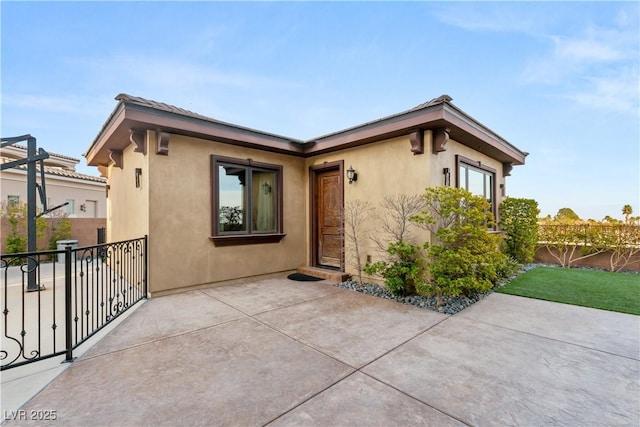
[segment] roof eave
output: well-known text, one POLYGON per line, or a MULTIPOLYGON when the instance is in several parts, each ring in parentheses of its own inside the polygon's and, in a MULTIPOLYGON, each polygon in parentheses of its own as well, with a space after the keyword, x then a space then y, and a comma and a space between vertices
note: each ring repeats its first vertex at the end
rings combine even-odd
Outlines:
POLYGON ((129 130, 160 130, 167 133, 195 137, 212 141, 218 141, 235 145, 266 150, 286 154, 303 154, 302 141, 273 134, 263 132, 223 122, 194 117, 189 117, 169 111, 165 111, 125 101, 120 101, 96 138, 91 146, 84 155, 87 159, 88 165, 95 166, 109 164, 109 150, 122 150, 130 144, 129 135, 129 130))
POLYGON ((523 165, 528 153, 522 152, 503 138, 446 100, 423 108, 411 110, 358 126, 307 141, 305 149, 305 156, 313 156, 336 150, 380 141, 420 130, 424 131, 440 128, 449 128, 451 138, 501 161, 515 165, 523 165))
POLYGON ((445 121, 453 126, 451 134, 451 138, 468 146, 504 162, 514 165, 523 165, 528 154, 520 150, 496 133, 451 103, 447 103, 444 107, 444 117, 445 121))
POLYGON ((214 141, 290 155, 308 157, 370 143, 408 134, 412 132, 448 128, 451 139, 488 155, 500 161, 514 165, 523 165, 528 153, 522 152, 503 138, 452 104, 449 98, 441 98, 410 110, 310 140, 302 141, 235 125, 200 116, 191 116, 134 102, 130 100, 118 98, 119 102, 85 155, 90 166, 108 165, 110 150, 122 150, 130 144, 129 136, 130 130, 159 130, 172 134, 184 135, 214 141))
POLYGON ((110 138, 124 119, 125 106, 123 102, 119 102, 116 106, 89 148, 83 155, 86 159, 89 166, 95 166, 104 165, 104 162, 97 161, 98 156, 106 149, 110 138))

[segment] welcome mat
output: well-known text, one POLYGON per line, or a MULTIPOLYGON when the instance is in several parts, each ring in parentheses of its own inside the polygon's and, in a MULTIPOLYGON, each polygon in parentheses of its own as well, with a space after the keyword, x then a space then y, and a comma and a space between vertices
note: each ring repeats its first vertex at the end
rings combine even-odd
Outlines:
POLYGON ((320 281, 325 279, 315 277, 300 273, 293 273, 286 277, 291 280, 298 281, 320 281))

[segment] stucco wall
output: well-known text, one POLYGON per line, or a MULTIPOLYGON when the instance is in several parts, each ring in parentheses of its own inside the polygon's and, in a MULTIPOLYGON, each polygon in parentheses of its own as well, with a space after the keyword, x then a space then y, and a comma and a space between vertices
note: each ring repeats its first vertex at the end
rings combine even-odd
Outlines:
MULTIPOLYGON (((145 155, 135 152, 133 144, 124 149, 122 169, 112 164, 108 170, 108 183, 109 187, 107 202, 107 240, 111 242, 138 238, 150 233, 149 226, 149 199, 150 195, 149 186, 149 154, 145 155), (135 173, 135 168, 142 168, 142 173, 140 179, 140 188, 136 188, 135 173)), ((150 150, 153 150, 153 146, 149 144, 150 150)))
MULTIPOLYGON (((426 188, 444 185, 443 167, 451 170, 450 185, 456 186, 456 155, 461 155, 472 160, 477 161, 496 170, 497 205, 502 199, 499 185, 504 183, 502 163, 451 139, 446 145, 446 150, 435 155, 432 151, 432 132, 427 130, 424 134, 424 154, 412 154, 409 136, 404 136, 330 154, 317 156, 307 159, 306 168, 328 162, 343 160, 345 171, 350 165, 358 172, 358 180, 350 185, 345 182, 345 204, 356 199, 367 201, 380 212, 379 204, 387 195, 405 194, 410 195, 423 194, 426 188)), ((368 255, 374 263, 384 256, 370 238, 366 237, 360 243, 361 256, 363 265, 368 255)), ((347 241, 345 245, 345 269, 348 273, 356 274, 355 263, 350 249, 351 243, 347 241)), ((429 232, 414 227, 412 231, 416 244, 431 240, 429 232)), ((311 260, 311 236, 308 232, 306 243, 307 260, 311 260)), ((372 235, 378 229, 374 220, 368 220, 368 227, 372 235)), ((306 184, 307 200, 309 200, 309 184, 306 184)), ((310 218, 307 214, 307 229, 310 229, 310 218)), ((307 202, 307 212, 311 208, 307 202)), ((367 278, 375 281, 375 278, 367 278)))
POLYGON ((176 288, 203 285, 227 280, 290 270, 306 264, 303 248, 305 240, 305 178, 304 159, 181 136, 171 135, 168 157, 149 153, 150 177, 149 182, 149 234, 150 286, 151 292, 167 291, 176 288), (210 158, 212 154, 242 159, 250 158, 255 161, 283 165, 284 238, 278 243, 216 247, 211 240, 211 187, 210 158))
MULTIPOLYGON (((305 169, 328 162, 343 160, 345 170, 351 166, 357 171, 358 177, 356 182, 348 184, 345 177, 344 203, 355 200, 367 201, 380 212, 379 204, 386 196, 400 194, 413 195, 422 194, 430 184, 430 156, 426 150, 430 150, 430 131, 425 137, 425 153, 417 155, 412 154, 408 135, 324 155, 317 156, 307 159, 305 169)), ((373 262, 381 259, 382 255, 371 239, 364 237, 360 243, 363 264, 368 254, 373 262)), ((345 242, 345 269, 348 273, 355 274, 354 261, 350 249, 351 242, 345 242)), ((420 229, 413 229, 416 243, 427 241, 429 233, 420 229)), ((307 260, 311 260, 311 236, 307 234, 306 245, 307 260)), ((367 227, 372 233, 376 232, 376 221, 368 220, 367 227)), ((305 187, 307 204, 306 210, 309 211, 309 186, 308 181, 305 187)), ((306 219, 307 229, 310 229, 309 214, 306 219)))
POLYGON ((446 150, 437 154, 433 154, 430 147, 429 152, 432 159, 431 178, 431 186, 439 186, 444 185, 444 181, 443 168, 449 168, 451 172, 451 186, 456 186, 456 177, 458 173, 456 169, 456 155, 460 155, 474 161, 479 161, 483 166, 487 166, 496 170, 496 181, 495 185, 497 192, 497 207, 504 198, 501 196, 500 185, 506 183, 503 174, 503 166, 501 162, 471 148, 459 143, 454 140, 449 140, 445 146, 446 150))
MULTIPOLYGON (((75 208, 70 217, 85 218, 106 218, 105 186, 103 183, 50 175, 46 175, 46 188, 49 207, 56 206, 70 200, 74 200, 75 208), (87 210, 83 211, 79 208, 83 204, 87 205, 87 210), (95 203, 96 210, 91 209, 91 203, 95 203)), ((0 188, 0 200, 6 202, 9 195, 19 196, 21 202, 27 203, 27 196, 26 171, 15 169, 10 169, 1 172, 0 177, 2 184, 0 188)), ((41 182, 39 173, 36 181, 41 182)), ((41 206, 38 195, 38 206, 41 206)), ((61 208, 64 212, 67 208, 61 208)))
MULTIPOLYGON (((404 194, 413 195, 422 194, 427 186, 443 185, 442 167, 449 167, 452 173, 451 186, 455 185, 455 155, 459 154, 496 169, 496 186, 503 182, 501 163, 456 142, 450 140, 444 153, 432 154, 430 131, 425 132, 424 154, 412 154, 408 135, 306 159, 171 134, 168 156, 155 154, 155 133, 150 130, 147 134, 147 154, 136 153, 133 144, 123 151, 123 168, 109 166, 108 241, 124 240, 149 235, 150 293, 207 285, 241 278, 293 270, 311 263, 310 202, 309 168, 326 162, 343 161, 345 170, 351 165, 358 172, 358 180, 352 184, 344 183, 344 201, 365 200, 375 207, 388 195, 404 194), (283 217, 285 237, 278 243, 217 246, 210 240, 212 215, 211 196, 211 157, 215 155, 280 165, 283 169, 283 217), (135 188, 135 168, 142 168, 141 187, 135 188)), ((381 260, 382 254, 370 239, 364 238, 361 247, 363 263, 369 255, 372 261, 381 260)), ((429 240, 429 232, 415 228, 413 232, 416 244, 429 240)), ((345 271, 354 274, 356 269, 347 249, 345 271)), ((376 230, 375 222, 369 221, 371 229, 376 230)))

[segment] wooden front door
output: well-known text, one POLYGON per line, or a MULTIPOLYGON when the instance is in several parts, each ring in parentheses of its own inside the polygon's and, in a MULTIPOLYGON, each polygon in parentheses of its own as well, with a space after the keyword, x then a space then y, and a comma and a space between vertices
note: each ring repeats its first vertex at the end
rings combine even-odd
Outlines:
POLYGON ((316 258, 315 262, 319 266, 338 268, 342 267, 343 238, 342 221, 341 215, 343 206, 342 193, 341 184, 342 186, 341 175, 339 168, 334 170, 322 171, 315 172, 316 180, 315 185, 316 193, 314 198, 315 204, 315 214, 316 258))

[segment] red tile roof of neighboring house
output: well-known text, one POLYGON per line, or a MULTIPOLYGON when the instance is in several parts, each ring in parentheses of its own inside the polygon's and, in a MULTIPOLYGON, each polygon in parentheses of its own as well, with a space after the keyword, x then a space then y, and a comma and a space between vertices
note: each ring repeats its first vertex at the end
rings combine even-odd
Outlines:
MULTIPOLYGON (((106 179, 102 177, 95 176, 83 174, 72 171, 67 170, 57 167, 44 166, 44 170, 45 174, 59 176, 63 177, 95 182, 104 183, 106 184, 106 179)), ((27 165, 19 165, 13 169, 27 170, 27 165)), ((35 166, 39 173, 40 169, 39 166, 35 166)))
MULTIPOLYGON (((46 150, 49 155, 57 157, 63 159, 74 161, 78 164, 81 160, 79 159, 64 155, 63 155, 46 150)), ((13 144, 12 147, 22 150, 26 152, 27 151, 27 147, 21 146, 23 145, 13 144)))

